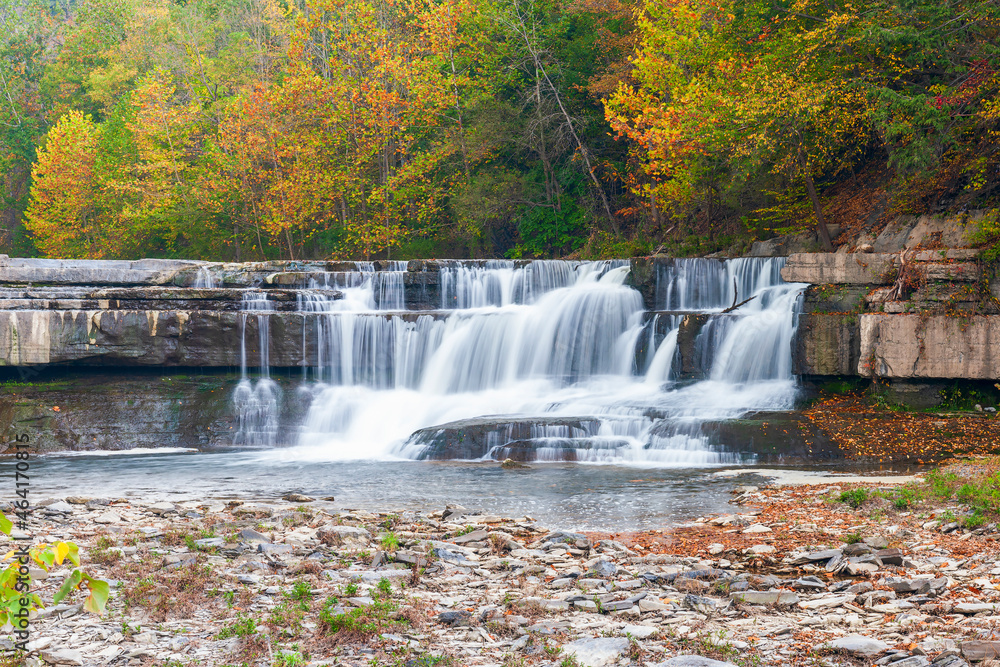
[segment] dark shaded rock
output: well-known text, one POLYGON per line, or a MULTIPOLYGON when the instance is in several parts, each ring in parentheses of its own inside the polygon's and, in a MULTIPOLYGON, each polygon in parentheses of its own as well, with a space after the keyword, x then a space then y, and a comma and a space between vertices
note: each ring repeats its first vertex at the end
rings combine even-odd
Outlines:
POLYGON ((891 549, 884 549, 875 552, 875 555, 881 560, 883 564, 901 566, 903 563, 903 554, 901 550, 897 548, 893 548, 891 549))
POLYGON ((792 587, 797 590, 826 590, 828 585, 816 576, 807 576, 798 579, 792 582, 792 587))
POLYGON ((470 612, 463 610, 459 610, 455 611, 448 611, 440 613, 437 617, 439 623, 453 627, 470 625, 472 615, 470 612))
POLYGON ((872 548, 868 545, 862 542, 859 542, 847 545, 842 549, 844 556, 851 557, 856 557, 872 553, 872 548))

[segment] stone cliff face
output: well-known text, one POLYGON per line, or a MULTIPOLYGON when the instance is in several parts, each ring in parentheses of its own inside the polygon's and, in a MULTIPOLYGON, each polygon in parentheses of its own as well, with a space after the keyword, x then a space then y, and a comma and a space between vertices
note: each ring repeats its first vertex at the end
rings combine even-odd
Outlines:
MULTIPOLYGON (((0 367, 66 366, 239 368, 242 339, 249 366, 259 363, 257 319, 242 312, 247 286, 265 290, 274 311, 268 316, 271 328, 270 363, 275 368, 301 368, 315 356, 316 328, 310 314, 299 311, 297 287, 329 281, 329 276, 358 271, 352 262, 283 262, 240 264, 211 264, 166 260, 72 262, 0 258, 0 367), (209 265, 223 286, 193 289, 200 269, 209 265)), ((785 281, 806 283, 793 352, 794 372, 807 376, 855 375, 893 379, 1000 379, 1000 354, 993 353, 1000 341, 1000 316, 995 305, 1000 286, 989 284, 997 268, 980 264, 973 249, 916 250, 899 253, 791 254, 781 272, 785 281)), ((440 270, 447 262, 411 261, 401 275, 406 311, 386 311, 385 317, 440 317, 440 270)), ((708 318, 689 314, 681 323, 678 339, 682 378, 700 378, 706 373, 695 344, 708 318)), ((633 260, 629 283, 640 291, 652 317, 655 312, 656 269, 675 260, 657 257, 633 260)), ((331 300, 341 297, 336 287, 323 290, 331 300)))
MULTIPOLYGON (((297 377, 318 358, 316 316, 302 310, 299 287, 316 286, 329 301, 343 297, 338 285, 360 269, 352 262, 284 262, 225 264, 164 260, 76 262, 0 258, 0 398, 16 396, 15 427, 30 427, 39 434, 42 449, 86 449, 99 442, 101 448, 231 444, 233 424, 231 400, 244 350, 248 367, 260 364, 258 318, 243 311, 248 287, 266 292, 271 309, 269 359, 277 377, 297 377), (210 287, 203 284, 206 268, 215 276, 210 287)), ((998 267, 981 263, 971 249, 910 249, 896 252, 790 254, 781 274, 786 281, 805 283, 792 352, 793 373, 814 380, 838 376, 877 377, 914 402, 933 401, 940 384, 958 379, 1000 380, 1000 289, 991 283, 998 267)), ((699 339, 711 317, 656 310, 658 270, 676 260, 654 257, 633 260, 629 283, 643 295, 652 336, 659 341, 680 321, 677 342, 678 376, 683 382, 707 377, 709 361, 699 349, 699 339)), ((404 311, 384 310, 385 318, 442 317, 442 268, 457 266, 452 262, 413 261, 390 265, 401 290, 404 311)), ((486 438, 455 440, 455 428, 427 435, 446 451, 461 447, 481 450, 486 438)), ((303 411, 294 391, 286 391, 281 408, 290 414, 303 411)), ((905 247, 913 235, 911 229, 892 232, 905 247)), ((364 271, 387 271, 389 264, 370 263, 364 271)))

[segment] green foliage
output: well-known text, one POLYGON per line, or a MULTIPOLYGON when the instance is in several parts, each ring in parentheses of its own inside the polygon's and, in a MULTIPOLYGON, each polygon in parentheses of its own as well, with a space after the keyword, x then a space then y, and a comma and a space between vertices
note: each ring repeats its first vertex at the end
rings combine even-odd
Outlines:
MULTIPOLYGON (((77 590, 86 590, 88 594, 82 607, 87 611, 99 615, 104 613, 110 593, 110 583, 94 578, 80 568, 79 549, 75 543, 62 541, 53 543, 38 543, 24 546, 28 552, 24 556, 13 550, 8 556, 10 562, 0 574, 0 624, 17 625, 18 620, 43 607, 43 601, 37 593, 29 592, 32 581, 31 574, 24 571, 33 566, 47 572, 54 567, 68 561, 76 566, 53 595, 53 604, 57 604, 77 590)), ((10 536, 15 524, 0 511, 0 533, 10 536)))
POLYGON ((1000 258, 1000 210, 994 209, 986 213, 979 221, 971 239, 976 245, 983 246, 980 257, 987 262, 992 262, 1000 258))
POLYGON ((894 507, 899 510, 905 510, 913 507, 918 500, 920 496, 918 492, 914 487, 907 486, 896 489, 895 494, 892 500, 894 507))
POLYGON ((399 544, 398 537, 391 531, 382 535, 381 538, 380 543, 383 550, 389 552, 393 552, 399 549, 399 544))
POLYGON ((294 585, 291 591, 287 595, 290 599, 303 601, 312 599, 312 587, 307 581, 297 581, 294 585))
POLYGON ((274 657, 274 667, 303 667, 307 662, 303 655, 297 651, 278 651, 274 657))
POLYGON ((947 472, 940 469, 935 469, 927 472, 924 476, 925 483, 928 483, 931 494, 940 499, 949 499, 953 497, 960 483, 960 479, 958 475, 952 472, 947 472))
POLYGON ((869 498, 869 490, 863 487, 859 487, 841 493, 838 500, 854 509, 860 508, 869 498))
POLYGON ((249 615, 237 614, 237 619, 233 622, 224 626, 215 636, 219 639, 226 639, 234 637, 245 638, 256 636, 258 629, 255 620, 249 615))
MULTIPOLYGON (((869 168, 890 173, 893 211, 995 208, 1000 129, 1000 47, 995 36, 1000 10, 994 2, 877 1, 865 5, 799 0, 792 5, 752 2, 559 3, 554 0, 446 3, 385 1, 376 10, 360 0, 265 3, 251 11, 223 0, 158 4, 147 0, 84 0, 67 4, 31 2, 5 13, 0 40, 0 251, 86 257, 184 256, 219 260, 318 257, 579 256, 597 258, 667 252, 681 257, 740 247, 759 237, 812 227, 822 210, 824 191, 869 168)), ((981 221, 977 238, 987 260, 1000 256, 1000 223, 995 211, 981 221)))

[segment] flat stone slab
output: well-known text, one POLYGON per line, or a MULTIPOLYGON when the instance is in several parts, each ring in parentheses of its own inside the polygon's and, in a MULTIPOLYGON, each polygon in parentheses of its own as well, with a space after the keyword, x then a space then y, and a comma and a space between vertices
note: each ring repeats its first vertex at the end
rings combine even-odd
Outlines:
POLYGON ((882 641, 861 635, 853 634, 830 641, 827 646, 834 650, 842 651, 856 655, 869 656, 873 656, 881 653, 890 648, 890 645, 882 641))
POLYGON ((734 663, 720 661, 701 656, 693 655, 680 655, 663 662, 655 664, 655 667, 737 667, 734 663))
POLYGON ((571 642, 563 646, 563 653, 568 656, 572 655, 583 667, 603 667, 616 664, 619 658, 626 653, 629 647, 629 641, 625 638, 592 638, 590 639, 582 639, 571 642))
POLYGON ((896 255, 889 253, 800 253, 790 255, 785 265, 781 270, 781 276, 786 282, 820 284, 890 284, 891 272, 898 260, 896 255))

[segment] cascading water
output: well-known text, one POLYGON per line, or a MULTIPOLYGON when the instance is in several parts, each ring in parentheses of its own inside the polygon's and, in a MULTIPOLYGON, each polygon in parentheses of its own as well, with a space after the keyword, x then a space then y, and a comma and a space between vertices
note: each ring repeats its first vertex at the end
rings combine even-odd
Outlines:
POLYGON ((280 388, 270 377, 269 349, 270 345, 270 325, 269 313, 274 310, 265 293, 253 290, 244 294, 241 321, 241 378, 234 395, 238 426, 234 444, 250 446, 272 447, 276 444, 279 423, 278 418, 280 388), (259 377, 255 383, 250 377, 247 346, 247 331, 250 320, 256 324, 258 337, 259 377))
MULTIPOLYGON (((440 276, 441 311, 403 313, 403 263, 381 272, 362 264, 352 278, 332 277, 315 286, 340 288, 345 298, 335 301, 307 290, 300 295, 299 309, 310 316, 314 346, 302 345, 313 381, 305 386, 311 401, 295 447, 279 456, 321 460, 429 457, 451 422, 479 418, 496 423, 480 456, 608 462, 622 461, 694 465, 729 461, 701 430, 704 422, 738 417, 752 410, 791 408, 795 394, 790 359, 798 286, 780 282, 781 259, 735 260, 675 260, 658 275, 658 305, 675 312, 657 313, 646 324, 640 293, 624 284, 629 262, 499 261, 445 265, 440 276), (708 355, 706 379, 691 383, 679 382, 676 367, 678 327, 683 316, 678 310, 712 312, 698 342, 708 355), (552 418, 583 419, 590 425, 581 431, 538 422, 515 439, 504 424, 537 422, 552 418), (718 314, 737 298, 755 297, 733 314, 718 314)), ((255 431, 276 432, 272 425, 255 431)))
POLYGON ((196 273, 195 280, 191 287, 198 289, 212 289, 220 286, 211 272, 204 266, 198 269, 196 273))

